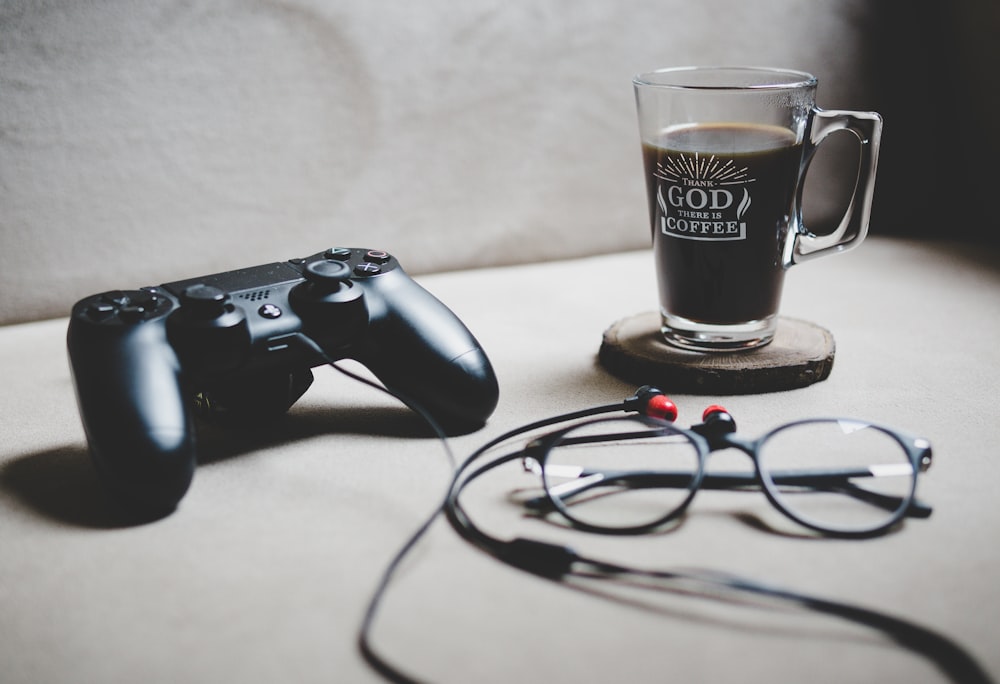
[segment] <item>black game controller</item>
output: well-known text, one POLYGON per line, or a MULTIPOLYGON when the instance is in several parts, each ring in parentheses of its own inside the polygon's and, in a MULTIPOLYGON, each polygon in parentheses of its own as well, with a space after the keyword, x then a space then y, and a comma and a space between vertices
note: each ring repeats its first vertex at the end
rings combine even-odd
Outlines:
POLYGON ((498 404, 498 385, 492 366, 481 346, 455 314, 408 276, 395 258, 381 250, 333 248, 312 256, 128 291, 114 291, 87 297, 74 305, 67 335, 68 349, 80 412, 96 468, 111 495, 134 513, 157 518, 172 512, 189 487, 197 463, 193 415, 202 413, 234 420, 256 420, 284 413, 312 384, 311 368, 348 357, 361 363, 410 406, 421 408, 447 430, 472 430, 482 426, 498 404))

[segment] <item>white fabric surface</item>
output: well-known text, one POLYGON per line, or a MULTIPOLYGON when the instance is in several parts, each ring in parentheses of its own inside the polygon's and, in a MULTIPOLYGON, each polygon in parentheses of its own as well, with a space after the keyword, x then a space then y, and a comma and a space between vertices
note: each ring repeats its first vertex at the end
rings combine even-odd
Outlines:
MULTIPOLYGON (((5 437, 0 444, 0 659, 3 682, 381 682, 361 660, 354 643, 364 606, 390 556, 440 500, 450 469, 440 445, 421 436, 415 417, 383 396, 322 368, 309 392, 281 423, 254 435, 204 430, 201 461, 191 490, 175 514, 154 524, 126 528, 114 524, 87 457, 66 363, 63 319, 0 329, 0 409, 5 437)), ((935 513, 882 538, 862 541, 814 540, 795 528, 757 529, 740 514, 769 516, 765 497, 734 494, 697 499, 685 523, 673 533, 626 539, 598 538, 523 519, 507 495, 532 482, 513 465, 468 492, 468 508, 492 533, 558 540, 603 558, 657 568, 700 567, 718 569, 899 615, 937 629, 964 644, 998 678, 1000 673, 993 626, 1000 601, 1000 571, 996 400, 1000 369, 1000 253, 950 244, 874 238, 853 253, 795 267, 788 277, 783 313, 815 321, 833 331, 838 350, 831 378, 808 388, 775 394, 731 397, 675 396, 684 424, 696 420, 707 403, 724 402, 746 433, 759 433, 783 420, 823 414, 855 415, 921 433, 933 442, 935 461, 918 488, 935 513)), ((506 567, 468 546, 440 521, 404 564, 378 616, 374 643, 394 664, 428 682, 664 681, 705 682, 940 682, 944 679, 925 661, 862 629, 796 612, 762 610, 675 596, 660 596, 649 610, 557 586, 506 567)), ((494 435, 535 418, 624 398, 635 388, 608 375, 595 361, 602 331, 616 319, 656 306, 650 255, 645 250, 572 261, 426 276, 419 280, 458 313, 481 341, 498 369, 501 403, 486 429, 451 440, 460 457, 494 435)))
MULTIPOLYGON (((485 345, 501 380, 501 405, 484 430, 451 440, 459 456, 515 425, 563 411, 622 399, 634 390, 595 363, 602 331, 616 319, 656 307, 650 254, 648 235, 630 78, 637 71, 675 64, 752 63, 804 69, 819 75, 822 107, 864 109, 893 86, 914 89, 885 122, 890 165, 935 183, 966 165, 930 162, 910 140, 933 112, 946 112, 921 64, 954 58, 967 85, 963 126, 992 111, 975 98, 997 42, 959 39, 954 57, 933 52, 955 36, 927 37, 891 13, 872 26, 873 3, 838 0, 547 2, 542 7, 494 0, 399 2, 292 0, 131 2, 127 0, 6 0, 0 11, 0 325, 0 348, 0 681, 7 682, 378 682, 354 646, 362 612, 388 559, 438 502, 450 472, 441 445, 421 435, 418 419, 395 403, 326 369, 283 421, 249 435, 205 428, 195 484, 175 514, 154 524, 124 527, 113 518, 87 456, 66 361, 64 317, 80 297, 308 254, 334 243, 390 249, 423 283, 455 310, 485 345), (903 54, 871 44, 875 29, 906 34, 903 54)), ((853 414, 922 433, 934 443, 935 462, 919 489, 936 512, 883 538, 864 541, 815 540, 793 528, 757 529, 742 514, 768 515, 765 497, 699 497, 685 523, 673 533, 632 539, 594 538, 523 519, 507 497, 527 480, 513 467, 469 491, 468 507, 493 533, 554 539, 607 559, 659 568, 695 566, 724 570, 911 618, 959 640, 1000 679, 993 624, 1000 602, 996 388, 1000 382, 1000 254, 989 248, 874 238, 854 253, 797 267, 788 278, 783 312, 829 327, 838 345, 830 379, 792 392, 736 397, 674 396, 687 424, 709 403, 724 401, 746 433, 760 432, 783 420, 819 414, 853 414)), ((426 681, 942 682, 927 662, 866 631, 830 620, 663 595, 649 608, 618 603, 519 574, 469 547, 440 521, 404 564, 378 616, 375 646, 403 670, 426 681)), ((813 166, 810 212, 824 217, 836 202, 835 159, 813 166)), ((902 173, 883 217, 906 209, 928 223, 923 187, 902 173)), ((962 5, 963 35, 990 35, 990 11, 962 5)), ((968 193, 982 197, 993 176, 984 172, 968 193)), ((966 236, 971 228, 958 221, 935 227, 966 236)), ((996 138, 979 135, 985 160, 996 138)))
MULTIPOLYGON (((289 258, 334 236, 339 244, 390 249, 415 273, 534 261, 642 247, 649 240, 631 78, 638 71, 690 63, 762 64, 811 70, 820 78, 819 100, 823 107, 872 109, 864 45, 869 7, 859 0, 769 0, 747 4, 730 0, 514 3, 498 0, 387 2, 315 0, 240 0, 135 2, 131 0, 6 0, 0 11, 0 324, 66 315, 74 301, 97 291, 143 285, 289 258)), ((812 210, 821 214, 837 201, 829 190, 848 181, 822 160, 815 168, 817 188, 812 210)))

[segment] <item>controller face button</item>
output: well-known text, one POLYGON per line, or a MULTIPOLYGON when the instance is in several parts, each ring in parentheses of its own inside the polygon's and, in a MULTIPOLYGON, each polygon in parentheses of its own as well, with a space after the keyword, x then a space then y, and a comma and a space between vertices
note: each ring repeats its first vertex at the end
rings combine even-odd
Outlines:
POLYGON ((376 264, 384 264, 388 262, 391 257, 388 252, 380 250, 369 250, 364 257, 365 261, 376 264))
POLYGON ((340 261, 345 261, 350 259, 352 255, 352 251, 347 248, 330 248, 324 254, 324 258, 340 261))
POLYGON ((356 265, 354 269, 354 273, 359 276, 373 276, 379 274, 382 270, 380 266, 376 264, 368 262, 363 262, 356 265))
POLYGON ((277 305, 269 303, 260 307, 258 310, 259 315, 265 318, 271 319, 275 319, 281 316, 283 312, 277 305))

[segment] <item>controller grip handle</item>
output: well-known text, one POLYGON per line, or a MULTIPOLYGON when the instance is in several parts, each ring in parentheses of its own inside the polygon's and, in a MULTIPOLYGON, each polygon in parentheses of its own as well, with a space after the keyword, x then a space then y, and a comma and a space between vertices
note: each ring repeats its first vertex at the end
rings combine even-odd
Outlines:
POLYGON ((75 317, 71 320, 67 335, 69 358, 82 421, 90 444, 91 456, 105 486, 114 499, 131 513, 150 518, 162 517, 173 511, 190 486, 196 465, 196 456, 193 421, 182 391, 180 364, 167 339, 163 321, 148 321, 137 325, 103 326, 92 324, 75 317))
POLYGON ((462 433, 476 430, 483 426, 496 407, 499 396, 498 383, 489 361, 481 349, 470 349, 453 359, 424 357, 413 366, 406 367, 387 359, 370 359, 363 362, 388 388, 398 395, 412 408, 425 411, 448 433, 462 433))
POLYGON ((498 404, 499 386, 493 367, 482 347, 461 320, 437 298, 412 280, 400 269, 380 277, 378 302, 385 306, 383 310, 369 298, 369 306, 373 308, 372 324, 365 342, 358 347, 365 351, 359 360, 389 388, 411 403, 425 410, 448 431, 474 430, 483 426, 498 404))

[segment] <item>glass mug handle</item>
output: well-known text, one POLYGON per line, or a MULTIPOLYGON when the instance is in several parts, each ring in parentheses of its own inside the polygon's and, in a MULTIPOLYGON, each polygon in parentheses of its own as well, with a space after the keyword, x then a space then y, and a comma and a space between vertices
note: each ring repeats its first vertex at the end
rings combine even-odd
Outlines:
POLYGON ((878 113, 840 110, 825 110, 814 108, 806 162, 799 179, 799 198, 809 162, 822 141, 830 134, 843 130, 851 131, 859 141, 860 155, 857 178, 849 204, 836 230, 827 235, 817 235, 806 229, 801 220, 801 201, 799 211, 798 229, 790 234, 791 239, 786 250, 785 263, 786 267, 820 256, 849 250, 859 245, 867 235, 874 187, 882 125, 882 118, 878 113))

